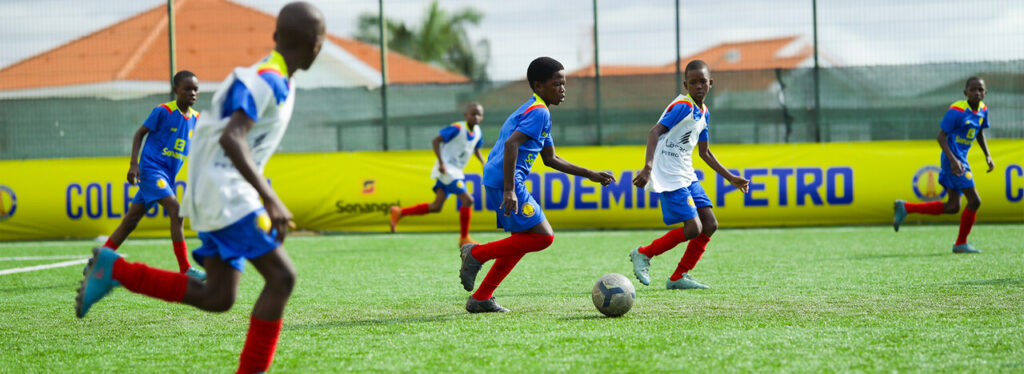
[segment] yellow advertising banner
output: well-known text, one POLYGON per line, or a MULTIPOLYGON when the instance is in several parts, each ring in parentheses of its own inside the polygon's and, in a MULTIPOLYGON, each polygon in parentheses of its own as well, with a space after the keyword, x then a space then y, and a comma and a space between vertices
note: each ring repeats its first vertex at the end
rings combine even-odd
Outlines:
MULTIPOLYGON (((910 202, 945 200, 945 192, 938 182, 939 148, 935 141, 883 142, 774 145, 713 145, 712 150, 723 164, 751 181, 749 195, 736 190, 694 156, 697 171, 722 227, 791 226, 891 223, 893 200, 902 198, 910 202)), ((300 229, 320 231, 381 232, 388 231, 388 212, 391 205, 407 206, 435 199, 429 172, 435 159, 431 151, 277 154, 266 167, 266 176, 291 211, 300 229)), ((121 220, 137 188, 126 183, 127 158, 0 161, 0 240, 63 238, 90 238, 111 233, 121 220)), ((556 229, 664 228, 657 196, 630 185, 631 180, 643 163, 643 146, 616 146, 612 147, 558 147, 558 156, 588 168, 613 172, 618 181, 608 187, 550 169, 536 162, 526 185, 556 229)), ((989 173, 980 149, 973 149, 969 159, 976 185, 983 202, 977 218, 982 222, 1024 222, 1024 142, 1017 140, 991 140, 989 146, 997 167, 989 173)), ((451 197, 441 213, 403 218, 399 231, 458 231, 457 199, 451 197)), ((480 162, 473 161, 465 172, 468 191, 475 200, 472 230, 495 230, 495 213, 485 209, 480 162)), ((132 235, 136 237, 168 237, 169 221, 161 208, 154 207, 132 235)), ((958 221, 958 215, 931 216, 911 215, 908 222, 958 221)), ((180 197, 185 187, 185 166, 175 185, 180 197)))

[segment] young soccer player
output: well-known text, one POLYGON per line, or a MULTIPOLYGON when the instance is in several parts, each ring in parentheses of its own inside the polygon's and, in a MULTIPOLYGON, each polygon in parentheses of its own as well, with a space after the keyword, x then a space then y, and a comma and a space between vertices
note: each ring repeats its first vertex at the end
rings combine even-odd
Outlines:
POLYGON ((896 200, 894 204, 894 228, 897 232, 900 226, 910 212, 934 215, 957 213, 960 209, 961 193, 967 200, 967 204, 962 214, 957 238, 952 249, 953 253, 978 253, 982 252, 966 242, 975 220, 981 201, 966 157, 975 138, 985 156, 988 167, 987 172, 992 172, 995 166, 987 145, 983 131, 990 126, 987 107, 982 101, 986 94, 985 81, 977 77, 971 77, 967 80, 964 94, 968 99, 955 102, 948 109, 941 123, 937 139, 942 151, 940 157, 941 170, 938 179, 948 195, 948 201, 944 204, 939 201, 919 203, 908 203, 903 200, 896 200))
POLYGON ((473 154, 483 163, 480 148, 483 142, 483 135, 479 125, 483 118, 483 106, 477 103, 469 103, 464 113, 465 122, 457 122, 441 130, 439 135, 433 139, 432 146, 437 159, 431 173, 431 178, 437 179, 433 189, 436 196, 434 202, 427 202, 404 208, 391 206, 390 222, 391 232, 395 232, 398 222, 402 217, 440 212, 449 194, 456 194, 460 201, 460 234, 459 247, 469 243, 478 244, 469 237, 470 216, 474 200, 467 192, 463 170, 473 154))
POLYGON ((649 132, 644 167, 633 180, 634 185, 659 193, 664 223, 668 225, 683 223, 683 227, 674 229, 646 246, 633 250, 630 254, 635 276, 645 285, 650 285, 649 269, 651 259, 673 248, 680 243, 691 239, 682 258, 666 285, 667 289, 705 289, 709 287, 694 280, 689 274, 703 254, 711 237, 717 229, 718 223, 712 211, 712 204, 696 176, 692 162, 693 149, 698 147, 700 157, 716 172, 744 193, 748 191, 749 180, 733 174, 719 162, 710 149, 707 129, 710 122, 710 114, 704 102, 713 84, 709 68, 703 60, 693 60, 687 64, 684 73, 687 95, 680 94, 671 102, 657 123, 649 132))
POLYGON ((525 187, 524 182, 539 153, 545 165, 562 172, 587 178, 592 181, 606 185, 614 181, 614 177, 608 172, 598 172, 572 164, 556 155, 551 134, 552 124, 548 105, 557 105, 564 101, 566 78, 562 64, 550 57, 541 57, 532 61, 527 70, 528 83, 535 94, 509 116, 502 126, 497 140, 483 169, 483 181, 488 209, 496 211, 498 227, 513 234, 508 238, 480 245, 470 243, 461 247, 461 259, 460 279, 465 291, 473 291, 476 276, 484 262, 495 260, 493 265, 476 291, 467 299, 466 310, 471 313, 492 312, 508 312, 509 310, 497 304, 493 297, 493 291, 526 253, 543 250, 553 242, 554 233, 541 208, 525 187))
POLYGON ((205 272, 191 266, 188 260, 186 243, 184 239, 183 221, 179 214, 179 205, 174 192, 175 179, 189 152, 191 138, 199 113, 192 108, 198 97, 198 80, 193 72, 185 70, 176 73, 172 80, 172 88, 177 100, 160 105, 153 109, 141 127, 135 132, 127 180, 132 185, 138 184, 139 188, 121 222, 103 246, 116 251, 152 206, 158 203, 165 209, 170 220, 170 231, 173 248, 181 272, 205 280, 205 272), (145 146, 142 150, 141 163, 139 154, 145 137, 145 146))
POLYGON ((264 167, 283 137, 295 104, 295 87, 291 78, 296 71, 308 69, 318 54, 324 39, 324 22, 321 12, 309 3, 295 2, 285 6, 279 14, 274 34, 275 48, 267 58, 251 67, 235 69, 214 93, 212 109, 198 123, 182 212, 191 219, 193 229, 199 233, 203 245, 192 254, 206 268, 208 277, 205 283, 181 274, 155 269, 140 263, 129 263, 108 248, 96 248, 76 300, 76 311, 79 319, 118 282, 130 291, 172 302, 181 302, 207 311, 220 312, 229 310, 234 303, 245 260, 249 260, 267 282, 253 308, 248 335, 241 355, 238 373, 266 372, 272 361, 281 327, 284 308, 295 284, 296 274, 289 256, 282 246, 292 216, 263 175, 264 167))

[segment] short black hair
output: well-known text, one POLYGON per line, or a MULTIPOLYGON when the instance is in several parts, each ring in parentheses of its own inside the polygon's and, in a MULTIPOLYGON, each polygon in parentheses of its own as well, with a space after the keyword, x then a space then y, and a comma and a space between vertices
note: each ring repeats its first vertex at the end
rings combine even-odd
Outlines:
POLYGON ((175 74, 172 79, 172 90, 177 88, 178 85, 182 80, 192 78, 197 76, 193 72, 186 70, 182 70, 175 74))
POLYGON ((965 90, 969 87, 972 81, 984 82, 983 81, 983 79, 977 76, 972 76, 968 78, 965 84, 965 90))
POLYGON ((559 71, 564 69, 563 65, 555 59, 548 57, 538 57, 531 62, 528 68, 527 75, 528 82, 532 90, 535 82, 543 82, 550 79, 559 71))
POLYGON ((698 70, 705 69, 710 71, 708 64, 702 60, 696 59, 698 60, 693 60, 688 63, 685 68, 683 73, 684 77, 688 75, 689 71, 694 70, 698 70))

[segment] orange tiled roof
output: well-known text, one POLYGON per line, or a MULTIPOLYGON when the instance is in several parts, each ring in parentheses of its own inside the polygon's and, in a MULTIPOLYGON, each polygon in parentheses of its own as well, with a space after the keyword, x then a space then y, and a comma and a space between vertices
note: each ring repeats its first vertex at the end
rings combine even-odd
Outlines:
MULTIPOLYGON (((0 90, 48 87, 103 82, 114 80, 163 81, 169 78, 167 22, 166 7, 162 5, 0 70, 0 90)), ((189 69, 208 82, 223 79, 235 66, 247 66, 265 55, 275 46, 271 36, 275 25, 274 16, 225 0, 175 0, 177 69, 189 69)), ((389 79, 391 83, 446 83, 469 82, 467 77, 389 51, 389 79)), ((379 71, 380 65, 379 49, 369 44, 328 34, 330 41, 349 52, 364 63, 379 71)))
MULTIPOLYGON (((797 67, 801 62, 813 55, 812 47, 808 45, 800 46, 800 49, 785 56, 778 56, 779 51, 797 41, 798 35, 774 39, 724 43, 680 59, 684 66, 688 61, 696 59, 705 60, 713 71, 770 69, 779 68, 787 69, 797 67)), ((657 66, 629 65, 601 65, 601 76, 660 74, 675 73, 675 60, 665 65, 657 66)), ((592 64, 571 73, 570 76, 579 77, 594 76, 596 72, 592 64)))

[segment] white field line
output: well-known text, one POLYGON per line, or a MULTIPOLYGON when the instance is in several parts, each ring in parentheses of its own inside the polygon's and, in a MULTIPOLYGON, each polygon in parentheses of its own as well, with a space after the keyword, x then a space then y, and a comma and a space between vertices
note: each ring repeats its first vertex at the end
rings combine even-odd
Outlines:
POLYGON ((56 255, 54 256, 31 256, 9 257, 0 257, 0 261, 16 261, 39 260, 64 259, 87 259, 91 257, 90 255, 56 255))
POLYGON ((73 260, 50 264, 26 267, 10 269, 0 270, 0 275, 2 275, 48 269, 55 268, 72 266, 87 263, 89 259, 79 259, 77 260, 73 260))

